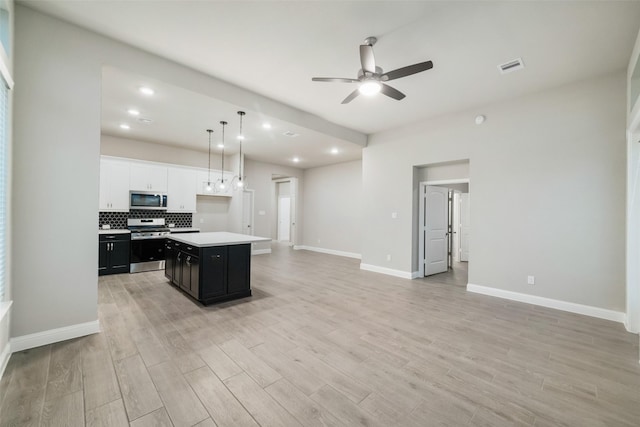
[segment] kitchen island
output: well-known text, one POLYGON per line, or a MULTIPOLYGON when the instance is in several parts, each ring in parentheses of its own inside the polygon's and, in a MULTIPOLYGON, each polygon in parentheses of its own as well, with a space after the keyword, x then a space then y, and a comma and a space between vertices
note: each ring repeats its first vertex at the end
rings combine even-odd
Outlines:
POLYGON ((247 235, 224 232, 206 232, 202 233, 170 235, 165 242, 165 275, 171 283, 182 290, 190 296, 206 305, 213 303, 251 296, 250 277, 251 251, 251 243, 267 242, 272 239, 247 235))

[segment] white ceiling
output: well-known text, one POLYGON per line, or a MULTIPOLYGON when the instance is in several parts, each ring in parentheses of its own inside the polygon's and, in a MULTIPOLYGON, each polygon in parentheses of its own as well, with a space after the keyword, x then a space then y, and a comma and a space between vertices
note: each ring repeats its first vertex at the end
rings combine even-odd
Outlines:
POLYGON ((102 133, 119 137, 182 147, 206 152, 208 148, 208 129, 212 129, 212 152, 221 153, 217 145, 222 141, 222 120, 228 122, 225 128, 225 155, 239 152, 239 120, 238 111, 246 111, 243 121, 243 151, 250 159, 304 168, 309 168, 361 158, 361 146, 259 113, 147 77, 105 66, 102 75, 102 133), (151 87, 155 92, 153 96, 142 95, 138 89, 143 86, 151 87), (135 109, 141 113, 136 117, 128 114, 127 109, 135 109), (153 121, 149 124, 142 124, 138 118, 147 118, 153 121), (284 136, 287 131, 299 135, 294 137, 284 136), (119 127, 124 123, 131 128, 125 131, 119 127), (272 129, 263 129, 263 123, 269 123, 272 129), (331 149, 336 149, 337 153, 333 154, 331 149), (299 162, 294 162, 293 158, 298 158, 299 162))
MULTIPOLYGON (((640 2, 634 1, 504 1, 443 2, 369 1, 283 1, 103 1, 22 0, 21 3, 183 64, 351 129, 370 134, 450 112, 477 108, 488 103, 510 98, 621 69, 626 67, 640 23, 640 2), (381 95, 371 98, 360 97, 345 106, 339 103, 354 88, 348 84, 311 82, 313 76, 355 78, 359 67, 358 46, 368 36, 377 36, 379 41, 374 48, 377 64, 387 70, 431 59, 435 69, 394 81, 390 84, 408 96, 401 102, 381 95), (497 65, 519 57, 524 58, 525 70, 503 75, 498 72, 497 65)), ((193 142, 202 135, 183 133, 177 137, 193 142)), ((150 141, 158 136, 145 135, 150 141)), ((282 153, 291 156, 291 152, 283 149, 282 153)))

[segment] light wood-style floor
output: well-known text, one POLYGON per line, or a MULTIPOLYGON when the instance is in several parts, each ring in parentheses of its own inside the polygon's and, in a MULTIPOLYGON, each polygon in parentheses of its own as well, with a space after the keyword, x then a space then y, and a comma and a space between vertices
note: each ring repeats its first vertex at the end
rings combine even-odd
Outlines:
POLYGON ((93 426, 309 426, 430 426, 435 425, 640 426, 640 369, 636 336, 626 332, 620 324, 469 293, 461 286, 466 280, 464 268, 423 280, 404 280, 359 270, 357 260, 279 247, 273 254, 253 257, 253 298, 204 308, 169 285, 161 272, 108 276, 99 280, 99 314, 103 333, 13 354, 0 384, 0 425, 93 426))

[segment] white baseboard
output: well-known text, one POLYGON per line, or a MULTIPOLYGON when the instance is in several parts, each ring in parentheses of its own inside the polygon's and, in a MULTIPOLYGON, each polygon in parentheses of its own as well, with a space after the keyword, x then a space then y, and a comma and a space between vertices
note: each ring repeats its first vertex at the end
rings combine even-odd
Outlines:
POLYGON ((468 283, 467 286, 467 291, 505 299, 526 303, 564 311, 622 323, 624 324, 626 320, 626 314, 622 312, 574 303, 531 295, 468 283))
POLYGON ((92 334, 100 332, 99 319, 95 321, 49 330, 27 335, 11 338, 10 343, 11 352, 16 352, 49 344, 92 334))
POLYGON ((267 248, 269 249, 264 249, 252 250, 252 255, 256 255, 267 254, 273 253, 272 252, 271 248, 267 248))
POLYGON ((413 273, 383 267, 367 264, 360 263, 360 269, 363 270, 379 273, 401 278, 408 279, 412 279, 413 273))
POLYGON ((414 279, 422 277, 424 277, 425 276, 421 275, 420 271, 415 271, 411 274, 411 278, 414 279))
POLYGON ((306 250, 315 252, 328 254, 345 257, 353 258, 357 259, 361 259, 361 254, 343 251, 314 247, 302 245, 293 246, 294 250, 306 250))

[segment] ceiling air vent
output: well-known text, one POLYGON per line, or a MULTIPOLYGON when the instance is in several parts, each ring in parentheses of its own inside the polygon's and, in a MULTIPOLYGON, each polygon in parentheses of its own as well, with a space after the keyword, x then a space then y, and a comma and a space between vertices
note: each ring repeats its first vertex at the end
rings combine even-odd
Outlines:
POLYGON ((296 137, 300 135, 291 131, 287 131, 282 134, 289 137, 296 137))
POLYGON ((504 74, 518 70, 522 69, 524 68, 524 64, 521 58, 517 58, 517 59, 498 65, 498 67, 501 73, 504 74))

